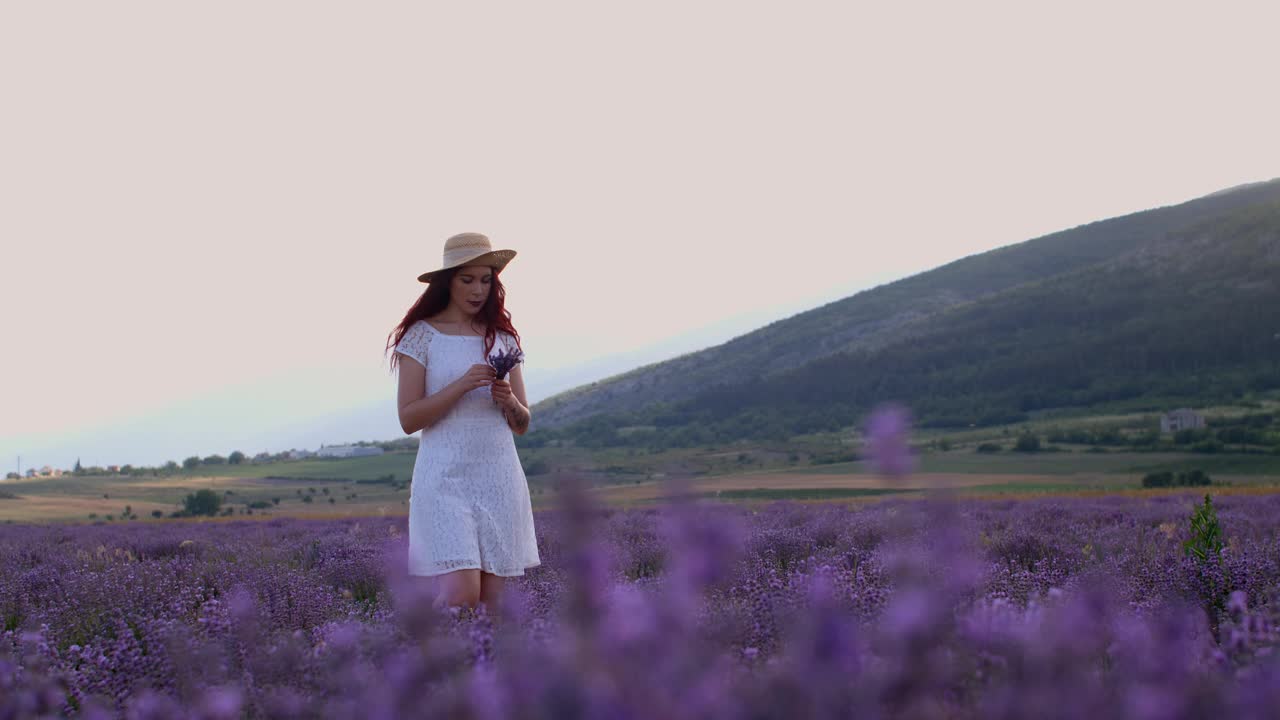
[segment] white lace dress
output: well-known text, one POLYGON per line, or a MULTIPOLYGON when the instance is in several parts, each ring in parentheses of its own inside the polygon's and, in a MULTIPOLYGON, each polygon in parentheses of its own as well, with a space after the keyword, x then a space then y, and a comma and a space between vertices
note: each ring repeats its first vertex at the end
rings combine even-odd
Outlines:
MULTIPOLYGON (((467 392, 444 417, 422 431, 412 477, 408 529, 408 568, 411 575, 433 576, 461 569, 476 568, 498 576, 520 576, 528 568, 540 565, 528 484, 515 448, 514 436, 487 385, 467 392)), ((486 362, 483 337, 443 334, 424 321, 418 321, 408 329, 394 350, 415 359, 426 368, 426 395, 434 394, 465 373, 473 364, 486 362)), ((500 348, 515 349, 514 339, 500 332, 492 353, 500 348)), ((401 364, 402 372, 412 366, 401 364)))

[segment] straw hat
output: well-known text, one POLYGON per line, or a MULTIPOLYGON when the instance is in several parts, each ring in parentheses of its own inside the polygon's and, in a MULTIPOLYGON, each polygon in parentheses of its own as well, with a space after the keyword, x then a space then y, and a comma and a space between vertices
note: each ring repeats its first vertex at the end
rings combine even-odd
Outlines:
POLYGON ((451 268, 469 265, 484 265, 492 267, 496 271, 500 271, 517 253, 511 249, 493 250, 488 237, 482 234, 469 232, 455 235, 447 239, 444 245, 442 266, 434 270, 423 273, 417 277, 420 282, 429 283, 436 275, 451 268))

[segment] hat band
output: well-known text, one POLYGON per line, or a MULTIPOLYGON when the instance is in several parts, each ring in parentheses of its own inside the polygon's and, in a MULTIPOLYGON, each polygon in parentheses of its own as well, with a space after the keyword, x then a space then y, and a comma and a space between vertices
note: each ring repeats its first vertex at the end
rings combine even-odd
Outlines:
POLYGON ((478 257, 493 251, 487 249, 467 248, 443 252, 443 267, 447 268, 460 264, 466 260, 478 257))

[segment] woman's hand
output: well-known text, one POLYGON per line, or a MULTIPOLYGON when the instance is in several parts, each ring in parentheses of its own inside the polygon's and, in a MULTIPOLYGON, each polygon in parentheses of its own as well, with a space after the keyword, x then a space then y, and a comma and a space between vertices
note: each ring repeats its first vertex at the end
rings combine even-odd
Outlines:
POLYGON ((530 420, 530 412, 523 404, 519 396, 513 391, 511 383, 506 380, 494 380, 491 386, 491 393, 495 402, 502 408, 502 413, 512 431, 518 434, 523 434, 527 431, 530 420))
POLYGON ((496 372, 493 367, 485 363, 478 363, 472 365, 464 374, 453 382, 463 393, 491 384, 495 380, 496 372))
POLYGON ((491 393, 495 402, 505 408, 516 408, 520 403, 514 394, 510 382, 505 380, 493 380, 491 384, 491 393))

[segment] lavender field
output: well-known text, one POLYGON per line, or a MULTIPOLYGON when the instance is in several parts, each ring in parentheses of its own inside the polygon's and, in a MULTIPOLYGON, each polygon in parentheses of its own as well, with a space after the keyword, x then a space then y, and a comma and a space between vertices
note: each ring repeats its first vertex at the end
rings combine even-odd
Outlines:
POLYGON ((1192 526, 1200 495, 971 501, 945 499, 892 500, 856 507, 781 502, 757 508, 687 503, 627 512, 589 506, 582 494, 567 493, 570 503, 537 516, 542 565, 511 581, 498 611, 433 610, 427 583, 404 575, 405 519, 174 522, 127 526, 0 526, 0 718, 54 717, 203 718, 518 718, 1047 717, 1076 718, 1274 717, 1280 702, 1280 665, 1273 656, 1280 582, 1280 495, 1214 497, 1215 527, 1192 526))

